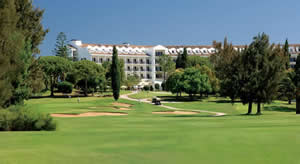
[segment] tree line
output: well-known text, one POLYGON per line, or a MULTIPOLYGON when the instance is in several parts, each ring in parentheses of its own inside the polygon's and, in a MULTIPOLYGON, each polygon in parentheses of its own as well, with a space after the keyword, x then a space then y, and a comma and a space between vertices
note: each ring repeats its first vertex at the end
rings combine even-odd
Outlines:
POLYGON ((261 114, 261 106, 265 103, 270 103, 276 99, 287 99, 290 104, 292 99, 296 99, 296 111, 298 115, 300 112, 299 82, 300 78, 300 57, 297 58, 297 63, 295 69, 292 69, 289 64, 290 57, 289 50, 289 45, 287 39, 284 46, 269 43, 269 35, 263 33, 254 37, 252 43, 248 46, 243 46, 238 49, 228 42, 226 38, 223 43, 214 41, 213 45, 217 52, 210 56, 208 63, 200 62, 203 58, 195 56, 187 56, 187 52, 185 48, 183 54, 179 54, 176 63, 176 71, 170 74, 166 82, 167 90, 177 94, 177 96, 184 92, 188 94, 192 98, 198 94, 202 97, 202 94, 219 94, 220 96, 229 97, 233 103, 238 100, 244 104, 248 104, 248 110, 247 114, 251 114, 253 104, 257 104, 257 110, 256 114, 261 114))

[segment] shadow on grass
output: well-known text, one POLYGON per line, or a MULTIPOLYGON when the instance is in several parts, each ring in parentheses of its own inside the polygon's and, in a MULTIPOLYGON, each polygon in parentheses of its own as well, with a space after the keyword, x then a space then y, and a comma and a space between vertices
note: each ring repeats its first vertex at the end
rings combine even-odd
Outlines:
MULTIPOLYGON (((214 101, 209 101, 207 102, 218 103, 227 103, 232 104, 232 101, 230 100, 212 100, 214 101)), ((234 101, 234 103, 243 103, 240 101, 234 101)))
POLYGON ((269 107, 264 107, 264 110, 267 111, 271 111, 286 112, 294 112, 297 110, 294 108, 282 106, 267 106, 269 107))
POLYGON ((190 97, 186 96, 184 96, 176 98, 176 96, 157 96, 157 97, 162 99, 162 101, 168 101, 173 102, 171 101, 176 102, 188 102, 201 101, 206 98, 204 97, 195 97, 191 99, 190 97))

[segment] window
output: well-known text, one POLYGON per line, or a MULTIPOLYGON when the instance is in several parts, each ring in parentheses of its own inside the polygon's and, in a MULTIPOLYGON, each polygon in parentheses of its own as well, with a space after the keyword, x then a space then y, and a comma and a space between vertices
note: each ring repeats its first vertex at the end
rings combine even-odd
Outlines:
POLYGON ((161 51, 156 51, 156 56, 162 56, 163 54, 163 52, 161 51))
POLYGON ((100 63, 104 62, 103 61, 102 57, 101 59, 100 57, 100 63))
POLYGON ((127 69, 129 71, 132 69, 128 66, 127 69))
POLYGON ((144 78, 144 75, 142 74, 139 76, 142 78, 144 78))
POLYGON ((137 63, 137 59, 134 59, 134 63, 137 63))
POLYGON ((147 79, 151 79, 151 77, 148 73, 147 75, 147 79))
POLYGON ((139 68, 141 69, 139 70, 144 71, 144 68, 142 67, 139 68))
POLYGON ((147 67, 147 71, 150 71, 150 67, 147 67))
POLYGON ((146 60, 147 64, 150 64, 150 60, 148 59, 146 60))
POLYGON ((134 67, 134 71, 137 71, 138 70, 136 66, 134 67))
POLYGON ((108 58, 107 60, 109 63, 110 59, 110 58, 108 58))
POLYGON ((144 63, 143 59, 140 59, 140 63, 144 64, 142 63, 144 63))
POLYGON ((131 63, 130 59, 127 59, 127 63, 131 63))
POLYGON ((96 58, 93 58, 93 62, 96 62, 96 58))

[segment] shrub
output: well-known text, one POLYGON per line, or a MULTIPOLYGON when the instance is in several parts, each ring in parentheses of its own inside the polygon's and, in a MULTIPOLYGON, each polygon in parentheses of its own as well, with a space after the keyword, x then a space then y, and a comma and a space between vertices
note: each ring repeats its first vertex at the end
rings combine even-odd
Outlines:
POLYGON ((160 89, 160 86, 157 82, 155 85, 155 89, 158 90, 160 89))
POLYGON ((66 93, 72 93, 73 86, 72 83, 65 81, 58 83, 57 87, 59 92, 66 93))
POLYGON ((53 120, 51 116, 49 114, 45 114, 37 113, 33 112, 28 109, 23 108, 19 107, 13 107, 9 109, 4 109, 0 110, 0 131, 39 131, 44 130, 51 131, 56 129, 56 124, 53 120))
POLYGON ((150 89, 150 87, 148 86, 144 86, 144 90, 147 91, 151 90, 150 89))

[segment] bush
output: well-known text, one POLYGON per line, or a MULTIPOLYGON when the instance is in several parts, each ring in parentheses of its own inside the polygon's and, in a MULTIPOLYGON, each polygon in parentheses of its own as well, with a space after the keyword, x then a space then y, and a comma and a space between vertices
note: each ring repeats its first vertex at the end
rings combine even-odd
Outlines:
POLYGON ((158 90, 160 89, 160 86, 157 82, 155 85, 155 89, 158 90))
POLYGON ((144 86, 144 90, 147 91, 151 90, 150 89, 150 87, 148 86, 144 86))
POLYGON ((59 92, 66 93, 72 93, 73 86, 72 83, 65 81, 58 83, 57 87, 59 92))
POLYGON ((56 129, 56 124, 53 120, 51 116, 48 114, 43 114, 31 112, 30 110, 23 108, 18 107, 14 107, 10 109, 4 109, 0 110, 0 131, 39 131, 44 130, 51 131, 56 129))

